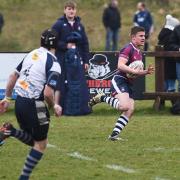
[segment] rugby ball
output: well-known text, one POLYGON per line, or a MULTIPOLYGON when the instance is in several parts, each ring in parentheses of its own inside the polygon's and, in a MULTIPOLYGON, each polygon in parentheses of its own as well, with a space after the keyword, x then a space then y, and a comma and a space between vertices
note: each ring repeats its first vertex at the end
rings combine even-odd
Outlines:
MULTIPOLYGON (((129 64, 129 67, 133 69, 142 70, 144 69, 144 65, 142 61, 138 60, 137 61, 133 61, 133 62, 129 64)), ((135 78, 139 75, 137 75, 131 73, 127 73, 127 77, 130 78, 135 78)))

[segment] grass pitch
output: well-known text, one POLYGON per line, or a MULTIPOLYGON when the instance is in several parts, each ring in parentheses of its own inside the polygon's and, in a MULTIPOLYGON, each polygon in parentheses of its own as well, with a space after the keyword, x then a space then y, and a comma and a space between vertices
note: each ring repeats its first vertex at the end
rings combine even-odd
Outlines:
MULTIPOLYGON (((132 119, 123 131, 121 135, 123 141, 112 142, 106 139, 110 134, 119 114, 106 104, 96 105, 92 114, 86 116, 66 117, 64 116, 59 119, 52 117, 49 135, 49 144, 43 159, 32 173, 31 180, 84 180, 88 179, 107 180, 125 179, 130 180, 169 180, 180 179, 180 143, 179 139, 180 135, 180 117, 171 115, 168 111, 168 106, 163 110, 157 113, 152 108, 152 101, 136 101, 136 110, 132 119)), ((10 137, 0 149, 0 179, 10 180, 17 179, 21 171, 26 155, 30 148, 10 137)), ((12 108, 8 113, 0 117, 2 122, 9 120, 17 126, 12 108)))

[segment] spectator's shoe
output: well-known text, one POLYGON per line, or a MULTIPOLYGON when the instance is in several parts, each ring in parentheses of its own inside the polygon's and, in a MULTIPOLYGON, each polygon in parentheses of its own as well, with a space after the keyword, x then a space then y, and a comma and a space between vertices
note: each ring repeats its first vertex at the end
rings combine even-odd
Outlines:
POLYGON ((6 142, 2 141, 0 142, 0 146, 1 146, 6 142))
POLYGON ((119 134, 117 131, 113 131, 111 135, 109 135, 108 139, 112 141, 115 141, 120 140, 119 136, 118 138, 119 134))
POLYGON ((4 140, 10 136, 11 134, 11 132, 13 128, 12 124, 8 123, 4 123, 2 126, 1 128, 0 126, 0 146, 4 144, 4 140))
POLYGON ((91 107, 97 104, 102 102, 101 99, 102 96, 104 96, 106 95, 102 92, 99 93, 91 99, 90 98, 89 105, 91 107))

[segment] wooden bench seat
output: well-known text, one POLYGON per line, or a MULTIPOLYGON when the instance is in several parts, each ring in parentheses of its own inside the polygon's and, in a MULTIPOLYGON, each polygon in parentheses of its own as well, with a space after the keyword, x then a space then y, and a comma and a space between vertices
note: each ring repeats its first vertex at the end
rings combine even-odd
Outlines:
POLYGON ((156 111, 159 111, 163 106, 164 108, 165 100, 169 100, 173 101, 174 99, 174 101, 178 99, 180 99, 180 92, 144 92, 143 95, 144 99, 147 100, 155 100, 153 106, 156 111))

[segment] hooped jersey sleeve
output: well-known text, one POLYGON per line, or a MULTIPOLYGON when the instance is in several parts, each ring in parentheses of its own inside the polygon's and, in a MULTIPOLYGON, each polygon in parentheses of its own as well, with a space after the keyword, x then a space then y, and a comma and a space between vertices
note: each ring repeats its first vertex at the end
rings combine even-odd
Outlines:
POLYGON ((58 83, 60 76, 61 72, 61 68, 58 62, 53 60, 55 59, 51 57, 53 56, 50 57, 52 58, 48 57, 48 58, 46 66, 46 76, 47 80, 46 84, 52 88, 52 89, 56 90, 58 85, 58 83))
POLYGON ((121 50, 119 54, 119 57, 122 57, 128 60, 129 60, 131 51, 131 46, 128 45, 126 46, 122 49, 121 50))
POLYGON ((22 66, 24 59, 18 64, 18 65, 15 70, 17 70, 15 71, 19 74, 22 68, 22 66))

